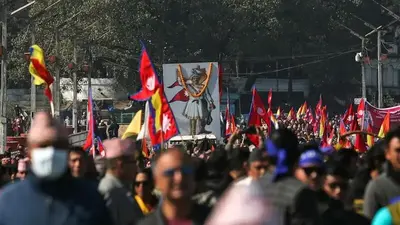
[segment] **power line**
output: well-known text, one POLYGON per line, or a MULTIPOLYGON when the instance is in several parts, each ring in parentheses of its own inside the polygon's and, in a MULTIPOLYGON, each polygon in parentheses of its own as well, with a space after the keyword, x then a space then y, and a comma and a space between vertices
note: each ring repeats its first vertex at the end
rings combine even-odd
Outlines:
POLYGON ((333 56, 322 59, 312 61, 294 66, 287 67, 279 69, 272 70, 268 71, 251 73, 224 73, 224 75, 261 75, 279 72, 301 67, 309 65, 315 64, 329 60, 335 58, 351 53, 357 52, 360 50, 356 50, 352 49, 354 50, 350 50, 343 52, 339 53, 333 56))

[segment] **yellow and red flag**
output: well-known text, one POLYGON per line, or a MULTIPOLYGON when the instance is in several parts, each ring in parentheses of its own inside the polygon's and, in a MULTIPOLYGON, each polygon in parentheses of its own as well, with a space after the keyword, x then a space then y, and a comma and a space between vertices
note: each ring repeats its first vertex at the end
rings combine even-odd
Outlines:
POLYGON ((54 81, 54 79, 51 75, 49 71, 47 69, 45 63, 45 58, 43 50, 37 45, 32 45, 29 49, 30 55, 30 59, 29 70, 30 74, 34 77, 34 84, 37 85, 45 85, 45 94, 48 98, 51 103, 53 101, 50 86, 54 81))
POLYGON ((378 135, 380 138, 384 138, 387 132, 388 133, 390 129, 390 114, 388 111, 381 125, 378 135))
POLYGON ((270 109, 272 106, 272 87, 269 91, 268 96, 268 105, 270 109))
POLYGON ((295 120, 296 118, 294 110, 294 108, 292 107, 289 112, 287 118, 290 119, 295 120))
POLYGON ((279 119, 280 119, 281 113, 281 109, 279 106, 276 113, 276 118, 279 119))
MULTIPOLYGON (((374 144, 374 136, 370 135, 367 135, 367 144, 370 149, 374 144)), ((373 130, 371 124, 368 124, 367 131, 369 133, 373 133, 373 130)))

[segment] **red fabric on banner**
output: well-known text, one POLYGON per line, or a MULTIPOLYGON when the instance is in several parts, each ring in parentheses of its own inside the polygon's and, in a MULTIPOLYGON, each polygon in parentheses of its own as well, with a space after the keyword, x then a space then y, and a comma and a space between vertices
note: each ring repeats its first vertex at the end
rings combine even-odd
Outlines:
POLYGON ((366 111, 364 121, 365 119, 365 123, 367 123, 371 124, 374 133, 378 134, 381 125, 388 111, 389 113, 390 111, 390 126, 393 127, 397 125, 400 125, 400 106, 398 106, 387 108, 377 108, 370 104, 369 102, 365 101, 365 109, 366 111))

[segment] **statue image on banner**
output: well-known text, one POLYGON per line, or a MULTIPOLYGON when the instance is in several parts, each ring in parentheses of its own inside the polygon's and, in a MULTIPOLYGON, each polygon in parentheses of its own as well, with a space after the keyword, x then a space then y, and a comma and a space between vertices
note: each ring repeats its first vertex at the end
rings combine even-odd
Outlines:
POLYGON ((220 133, 219 129, 220 123, 218 119, 219 117, 219 105, 218 70, 217 63, 187 63, 185 64, 164 64, 164 76, 163 76, 165 88, 164 88, 168 101, 170 104, 182 135, 192 135, 216 133, 220 133))
POLYGON ((189 98, 184 109, 182 113, 186 118, 190 120, 190 135, 203 134, 208 134, 212 132, 205 129, 206 125, 210 125, 213 120, 211 113, 215 108, 214 102, 207 86, 210 75, 207 72, 205 68, 201 68, 198 66, 192 69, 192 73, 188 79, 183 77, 181 69, 177 69, 177 76, 178 80, 188 93, 189 94, 189 98), (200 127, 197 133, 198 125, 200 127))

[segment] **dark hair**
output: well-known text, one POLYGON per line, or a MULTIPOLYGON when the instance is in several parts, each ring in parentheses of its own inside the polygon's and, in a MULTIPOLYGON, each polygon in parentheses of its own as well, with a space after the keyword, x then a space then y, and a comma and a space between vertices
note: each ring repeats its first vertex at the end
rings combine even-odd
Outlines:
POLYGON ((365 164, 369 171, 371 171, 376 169, 381 170, 382 168, 383 163, 386 161, 384 149, 385 144, 384 141, 379 141, 372 146, 366 154, 365 157, 365 164))
POLYGON ((353 149, 342 148, 332 154, 331 159, 337 162, 342 165, 348 165, 353 162, 351 161, 355 158, 358 158, 358 153, 353 149))
POLYGON ((218 171, 222 172, 222 171, 226 170, 228 162, 228 155, 226 151, 224 150, 219 150, 217 149, 211 153, 209 158, 206 163, 207 167, 208 170, 217 172, 218 171))
POLYGON ((138 169, 137 174, 142 173, 146 174, 146 175, 148 179, 148 180, 152 182, 153 180, 153 174, 151 168, 146 168, 142 169, 138 169))
POLYGON ((72 148, 71 146, 69 150, 70 154, 72 152, 84 155, 86 155, 86 153, 82 147, 78 146, 72 146, 72 148))
POLYGON ((341 165, 336 161, 335 161, 331 160, 333 161, 328 161, 326 164, 326 175, 338 176, 341 177, 346 180, 350 178, 350 176, 347 169, 343 166, 341 165))
POLYGON ((309 142, 303 145, 299 146, 299 150, 300 154, 308 150, 315 150, 319 151, 319 147, 316 143, 312 142, 309 142))
POLYGON ((398 126, 388 132, 385 136, 384 141, 384 149, 387 149, 389 146, 390 141, 395 138, 399 138, 400 140, 400 127, 398 126))
POLYGON ((229 152, 228 159, 228 166, 229 170, 238 170, 243 169, 243 166, 244 164, 248 159, 250 153, 248 149, 246 148, 235 148, 237 149, 233 149, 229 152))
POLYGON ((288 166, 294 166, 297 162, 299 155, 298 143, 298 139, 295 133, 292 131, 286 128, 280 128, 280 129, 273 131, 270 138, 272 142, 273 142, 277 149, 285 149, 286 151, 286 158, 288 166))
POLYGON ((203 159, 197 158, 192 158, 194 163, 195 173, 195 180, 198 182, 200 182, 206 179, 207 177, 207 170, 206 163, 203 159))

